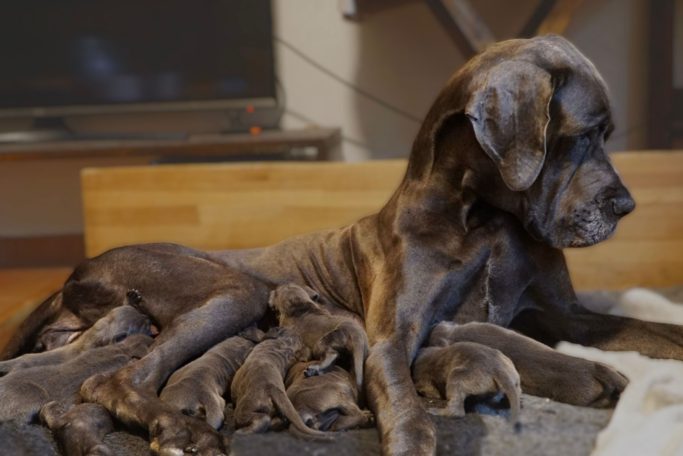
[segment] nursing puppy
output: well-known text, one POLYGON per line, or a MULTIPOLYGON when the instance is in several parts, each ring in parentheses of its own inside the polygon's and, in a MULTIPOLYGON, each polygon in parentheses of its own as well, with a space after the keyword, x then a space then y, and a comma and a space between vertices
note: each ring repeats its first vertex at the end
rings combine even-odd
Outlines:
POLYGON ((419 351, 413 366, 413 377, 417 391, 425 397, 440 399, 446 398, 449 402, 445 408, 430 408, 429 413, 447 416, 465 416, 465 399, 473 394, 477 396, 505 394, 510 404, 510 420, 516 424, 519 414, 521 390, 519 376, 512 361, 499 351, 480 344, 468 342, 459 342, 443 347, 427 347, 419 351))
POLYGON ((0 362, 0 376, 16 370, 40 366, 59 364, 71 360, 90 349, 114 343, 122 340, 132 334, 142 334, 151 335, 151 324, 149 318, 130 306, 122 306, 113 309, 105 316, 84 332, 72 342, 66 345, 46 352, 25 354, 16 358, 0 362))
POLYGON ((280 326, 290 328, 300 335, 304 343, 311 351, 311 358, 321 360, 319 364, 312 364, 308 366, 307 375, 316 375, 327 369, 335 362, 339 355, 345 352, 351 355, 353 362, 352 367, 357 389, 362 392, 364 363, 368 353, 368 338, 361 324, 351 318, 332 314, 316 302, 319 298, 318 293, 308 287, 302 287, 295 284, 287 284, 278 287, 270 294, 269 305, 277 312, 280 326))
POLYGON ((77 403, 80 385, 93 374, 110 374, 127 364, 131 360, 145 355, 152 341, 151 337, 144 335, 132 335, 120 343, 91 349, 70 360, 60 364, 34 367, 13 371, 0 379, 0 421, 14 419, 27 423, 33 422, 42 406, 53 400, 66 405, 77 403))
POLYGON ((557 401, 579 405, 602 408, 613 407, 621 392, 628 383, 628 379, 605 364, 594 362, 560 353, 537 341, 509 329, 487 323, 473 322, 462 324, 445 321, 436 325, 430 333, 428 345, 445 347, 458 342, 473 342, 499 350, 511 359, 521 379, 522 390, 528 394, 544 397, 550 397, 557 401), (549 395, 548 385, 553 385, 552 395, 549 395))
POLYGON ((222 426, 224 419, 225 400, 223 395, 228 388, 236 372, 243 363, 252 349, 263 337, 263 333, 255 327, 247 330, 216 345, 199 358, 178 370, 170 377, 160 395, 161 400, 186 415, 205 419, 209 425, 216 429, 222 426))
POLYGON ((290 431, 295 435, 307 438, 327 438, 326 434, 307 427, 288 398, 285 391, 284 378, 288 370, 296 361, 307 358, 305 348, 299 336, 294 332, 285 328, 278 328, 268 332, 264 341, 256 345, 235 375, 231 387, 231 397, 235 406, 234 415, 237 432, 246 433, 260 433, 271 429, 271 421, 277 411, 290 421, 290 431))
POLYGON ((46 404, 40 411, 40 419, 52 432, 54 437, 57 442, 62 453, 68 456, 109 456, 114 454, 111 450, 103 441, 104 437, 113 430, 113 424, 110 415, 102 406, 92 403, 83 403, 74 406, 67 411, 59 404, 53 401, 46 404))
POLYGON ((341 431, 359 427, 368 427, 374 423, 373 414, 369 411, 360 409, 358 405, 358 390, 351 375, 345 370, 338 366, 333 366, 321 375, 309 376, 305 374, 310 363, 301 362, 294 365, 288 372, 285 383, 287 387, 287 395, 306 425, 314 429, 325 431, 341 431))

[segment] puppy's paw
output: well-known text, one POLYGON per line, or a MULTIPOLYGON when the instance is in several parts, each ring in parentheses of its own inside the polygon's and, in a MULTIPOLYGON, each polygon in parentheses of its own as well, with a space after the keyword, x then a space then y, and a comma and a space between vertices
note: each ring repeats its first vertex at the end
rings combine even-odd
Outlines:
POLYGON ((320 369, 319 369, 315 367, 307 367, 304 371, 304 377, 309 377, 316 376, 320 375, 320 369))
POLYGON ((87 456, 113 456, 114 452, 105 444, 98 444, 88 450, 85 454, 87 456))
POLYGON ((185 454, 195 454, 215 456, 226 454, 226 443, 220 435, 204 421, 178 414, 165 413, 157 417, 150 426, 150 448, 153 454, 157 454, 161 456, 179 456, 185 454))
POLYGON ((362 427, 371 427, 375 425, 375 415, 369 410, 362 410, 362 413, 365 420, 365 422, 362 427))

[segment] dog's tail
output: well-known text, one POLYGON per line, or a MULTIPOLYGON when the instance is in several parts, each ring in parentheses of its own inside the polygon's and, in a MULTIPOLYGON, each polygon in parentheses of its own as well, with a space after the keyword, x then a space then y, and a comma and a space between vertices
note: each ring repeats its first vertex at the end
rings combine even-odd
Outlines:
POLYGON ((21 323, 0 354, 0 360, 7 360, 15 357, 30 350, 35 342, 35 338, 41 328, 61 311, 62 307, 62 292, 60 290, 49 297, 30 313, 28 317, 21 323))
POLYGON ((310 440, 329 442, 332 438, 330 434, 309 428, 303 421, 283 389, 277 388, 272 388, 271 397, 278 410, 289 420, 290 424, 289 429, 295 436, 310 440))

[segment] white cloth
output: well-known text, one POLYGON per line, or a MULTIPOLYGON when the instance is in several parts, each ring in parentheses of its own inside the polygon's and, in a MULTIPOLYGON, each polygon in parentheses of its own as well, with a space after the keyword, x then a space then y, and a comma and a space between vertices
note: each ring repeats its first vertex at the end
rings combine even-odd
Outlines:
MULTIPOLYGON (((610 352, 563 342, 556 347, 563 353, 607 364, 614 367, 629 378, 629 384, 622 394, 609 424, 598 436, 592 456, 683 456, 683 362, 671 360, 654 360, 634 352, 610 352)), ((625 292, 615 306, 605 309, 606 313, 669 323, 683 324, 683 305, 674 303, 651 291, 642 289, 635 289, 625 292)))

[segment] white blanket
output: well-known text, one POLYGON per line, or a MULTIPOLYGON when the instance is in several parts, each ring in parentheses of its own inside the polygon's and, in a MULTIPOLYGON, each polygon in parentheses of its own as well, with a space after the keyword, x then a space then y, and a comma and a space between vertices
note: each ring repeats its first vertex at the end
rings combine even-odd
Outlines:
MULTIPOLYGON (((660 455, 683 456, 683 362, 670 360, 654 360, 634 352, 608 352, 563 342, 557 347, 561 352, 611 365, 628 377, 630 382, 622 394, 609 425, 599 434, 593 456, 651 456, 660 455)), ((670 302, 665 298, 649 290, 633 289, 623 294, 617 305, 600 310, 610 314, 628 316, 645 320, 683 324, 683 305, 670 302)))

